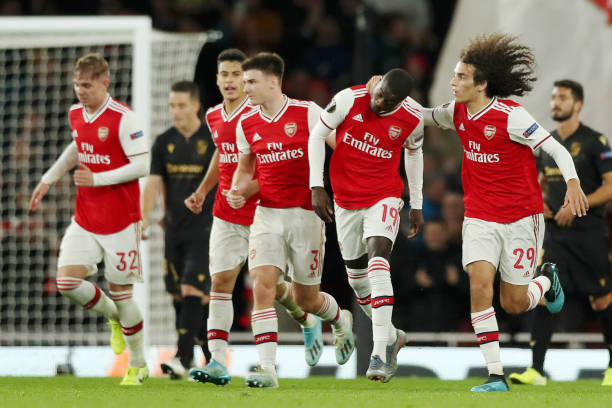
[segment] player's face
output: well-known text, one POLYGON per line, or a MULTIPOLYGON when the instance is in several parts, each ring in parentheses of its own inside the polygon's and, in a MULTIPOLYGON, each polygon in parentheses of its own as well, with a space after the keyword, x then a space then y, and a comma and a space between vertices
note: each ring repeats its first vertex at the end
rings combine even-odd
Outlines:
POLYGON ((571 91, 571 89, 563 87, 554 87, 552 93, 550 105, 551 107, 552 119, 559 122, 568 120, 573 114, 579 110, 578 105, 580 103, 575 101, 571 91))
POLYGON ((188 126, 193 120, 197 118, 198 111, 200 106, 199 101, 193 99, 188 92, 170 92, 169 101, 169 112, 172 118, 174 126, 179 129, 182 129, 188 126))
POLYGON ((475 69, 473 65, 464 63, 460 61, 457 64, 455 68, 453 77, 450 83, 452 87, 454 97, 456 102, 461 103, 468 103, 475 100, 478 97, 480 88, 484 89, 484 85, 476 85, 474 82, 474 73, 475 69))
POLYGON ((244 94, 244 89, 243 73, 241 63, 237 61, 222 61, 218 66, 218 70, 216 83, 222 95, 224 100, 233 101, 239 98, 241 99, 244 94))
POLYGON ((397 101, 388 88, 389 88, 384 78, 377 84, 372 93, 370 105, 371 110, 378 115, 388 113, 394 110, 400 101, 397 101))
POLYGON ((73 77, 73 82, 75 93, 79 101, 86 108, 95 110, 102 105, 106 98, 107 94, 107 89, 109 85, 109 79, 105 76, 101 75, 95 78, 90 74, 92 73, 76 71, 73 77))
POLYGON ((264 74, 262 71, 255 69, 245 71, 243 76, 244 80, 244 90, 248 97, 251 104, 256 105, 264 104, 273 89, 273 76, 264 74))

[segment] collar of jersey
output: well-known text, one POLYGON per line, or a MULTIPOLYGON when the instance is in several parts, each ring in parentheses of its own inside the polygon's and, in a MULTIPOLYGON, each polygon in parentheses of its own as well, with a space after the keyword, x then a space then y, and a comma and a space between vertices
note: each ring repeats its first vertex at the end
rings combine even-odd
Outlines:
POLYGON ((284 94, 283 95, 285 101, 283 105, 277 113, 272 117, 271 118, 264 114, 261 105, 258 106, 260 116, 266 121, 269 122, 274 122, 280 118, 286 110, 288 106, 289 102, 289 98, 284 94))
POLYGON ((106 109, 108 106, 111 100, 111 98, 109 94, 107 94, 107 97, 104 103, 98 109, 94 114, 90 116, 88 115, 84 106, 82 111, 85 122, 90 123, 94 122, 106 109))
POLYGON ((466 111, 468 120, 475 120, 479 118, 487 112, 497 101, 497 97, 493 97, 489 103, 478 111, 478 112, 473 115, 472 116, 466 106, 466 111))
POLYGON ((244 108, 248 105, 248 100, 249 100, 248 96, 245 96, 245 97, 238 107, 236 107, 230 115, 227 114, 224 103, 223 105, 222 103, 222 115, 224 122, 228 122, 232 121, 235 117, 239 116, 244 108))

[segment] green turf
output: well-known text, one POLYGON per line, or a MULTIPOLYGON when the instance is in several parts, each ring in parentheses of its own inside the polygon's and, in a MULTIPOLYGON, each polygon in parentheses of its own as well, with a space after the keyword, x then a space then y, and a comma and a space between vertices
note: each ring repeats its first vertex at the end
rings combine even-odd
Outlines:
POLYGON ((150 379, 141 387, 119 387, 119 379, 62 377, 50 378, 6 378, 0 378, 0 408, 12 407, 27 408, 39 407, 120 408, 155 407, 207 408, 239 407, 244 408, 264 407, 268 408, 329 407, 371 408, 414 407, 541 408, 574 407, 578 408, 599 407, 612 407, 612 387, 602 387, 599 380, 584 380, 572 382, 551 382, 545 387, 523 386, 513 386, 510 393, 470 393, 469 388, 484 381, 480 378, 461 381, 446 381, 418 378, 396 378, 387 384, 369 382, 366 378, 347 380, 319 377, 304 380, 280 379, 280 389, 272 390, 247 389, 242 378, 234 378, 232 383, 226 387, 163 379, 150 379))

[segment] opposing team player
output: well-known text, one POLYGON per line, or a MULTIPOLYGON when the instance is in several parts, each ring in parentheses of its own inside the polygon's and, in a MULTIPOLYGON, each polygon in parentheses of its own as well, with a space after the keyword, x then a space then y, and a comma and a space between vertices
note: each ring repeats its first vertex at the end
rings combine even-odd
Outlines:
POLYGON ((107 91, 109 84, 109 65, 100 54, 89 54, 77 59, 74 71, 74 89, 80 103, 71 107, 69 117, 73 141, 43 177, 31 196, 30 211, 36 211, 51 185, 78 164, 80 168, 74 174, 74 182, 78 187, 76 199, 75 215, 62 240, 58 262, 57 283, 59 292, 75 303, 108 317, 111 328, 111 345, 115 353, 120 354, 127 344, 130 350, 129 367, 120 385, 140 385, 149 375, 144 355, 142 315, 132 296, 133 283, 142 281, 139 246, 140 232, 140 212, 138 179, 148 173, 148 148, 142 129, 133 110, 111 98, 107 91), (99 287, 83 279, 97 271, 96 265, 104 259, 105 274, 110 290, 110 300, 99 287))
POLYGON ((323 221, 331 222, 334 212, 340 249, 347 269, 349 281, 364 312, 372 319, 373 347, 370 363, 366 374, 369 379, 388 382, 397 371, 397 353, 406 341, 404 332, 394 327, 391 321, 394 300, 390 272, 389 258, 399 228, 404 186, 399 170, 402 151, 405 150, 405 166, 410 188, 410 237, 414 237, 423 227, 422 200, 423 160, 422 156, 423 122, 420 105, 408 97, 413 85, 412 78, 403 69, 394 69, 384 75, 370 96, 364 84, 348 88, 336 94, 313 130, 309 143, 310 183, 314 210, 323 221), (334 194, 334 211, 329 197, 323 187, 323 174, 325 158, 325 139, 336 129, 336 146, 330 162, 330 178, 334 194))
MULTIPOLYGON (((223 195, 231 186, 232 178, 238 163, 238 150, 236 146, 236 125, 241 115, 250 112, 252 108, 244 91, 243 73, 241 64, 247 57, 238 49, 227 49, 219 54, 217 61, 218 70, 217 83, 224 102, 208 110, 206 120, 217 148, 207 174, 195 192, 185 200, 185 205, 196 214, 202 212, 202 204, 210 191, 218 183, 213 210, 214 219, 210 240, 210 270, 212 277, 210 312, 208 319, 208 340, 212 358, 205 368, 191 370, 191 376, 198 381, 224 385, 230 382, 231 378, 226 367, 226 357, 229 335, 234 315, 232 300, 232 293, 240 270, 248 256, 248 237, 258 199, 257 193, 259 189, 258 183, 254 180, 249 184, 248 199, 241 209, 232 209, 223 195)), ((277 299, 287 310, 292 317, 302 325, 305 338, 306 360, 309 365, 316 365, 323 351, 321 320, 305 312, 295 304, 288 284, 281 282, 277 287, 277 299)))
POLYGON ((471 320, 488 368, 489 377, 485 384, 473 387, 471 391, 508 391, 500 356, 497 322, 492 304, 494 279, 498 268, 501 275, 500 301, 505 311, 514 315, 535 308, 543 296, 550 313, 560 312, 565 300, 555 264, 543 263, 538 277, 534 277, 544 234, 543 204, 533 152, 541 147, 555 161, 567 185, 563 208, 568 206, 573 214, 582 218, 587 212, 588 202, 582 190, 571 156, 524 108, 514 101, 505 98, 512 95, 521 96, 532 89, 534 56, 529 48, 516 42, 515 36, 500 34, 479 36, 462 51, 451 81, 455 100, 433 109, 424 109, 425 123, 456 130, 464 148, 462 171, 465 210, 462 263, 470 278, 471 320))
POLYGON ((205 206, 207 210, 197 216, 186 209, 183 202, 199 183, 213 159, 212 137, 199 116, 200 102, 198 85, 189 81, 178 81, 171 86, 168 107, 174 124, 156 138, 151 150, 151 169, 143 190, 142 201, 143 228, 145 232, 157 197, 161 196, 164 213, 164 278, 166 290, 172 296, 177 334, 177 354, 171 359, 161 363, 161 370, 172 379, 182 379, 193 365, 194 345, 199 343, 206 359, 211 357, 204 336, 206 319, 208 312, 210 282, 207 259, 207 251, 212 221, 212 198, 205 206))
POLYGON ((241 117, 236 128, 236 136, 239 153, 239 161, 227 199, 233 208, 241 207, 247 198, 255 169, 257 169, 260 192, 260 204, 256 210, 249 238, 249 269, 254 281, 254 309, 252 313, 252 327, 259 356, 260 370, 247 376, 246 383, 248 387, 278 387, 275 368, 278 328, 277 316, 273 304, 277 283, 283 280, 283 273, 288 265, 292 281, 292 288, 297 304, 307 312, 315 314, 326 322, 331 322, 335 338, 337 363, 344 364, 355 349, 352 328, 352 315, 346 310, 341 311, 335 299, 327 293, 320 292, 320 286, 325 239, 323 223, 312 210, 308 178, 308 137, 322 110, 314 102, 291 99, 282 94, 281 87, 284 63, 278 54, 261 53, 243 62, 245 89, 251 103, 259 106, 241 117))

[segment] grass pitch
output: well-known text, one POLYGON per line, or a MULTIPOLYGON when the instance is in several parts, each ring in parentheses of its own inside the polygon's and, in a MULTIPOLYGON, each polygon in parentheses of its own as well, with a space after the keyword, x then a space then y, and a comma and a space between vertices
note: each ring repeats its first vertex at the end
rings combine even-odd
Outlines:
POLYGON ((0 379, 0 407, 37 408, 73 408, 133 408, 142 407, 221 408, 230 407, 251 408, 262 407, 271 408, 376 407, 380 408, 401 407, 479 407, 545 408, 574 407, 580 408, 597 407, 612 407, 612 387, 602 387, 599 380, 584 380, 572 382, 550 382, 546 387, 524 386, 511 386, 511 393, 470 393, 470 387, 482 383, 484 379, 470 379, 462 381, 447 381, 419 378, 395 378, 388 384, 370 382, 364 378, 349 380, 321 377, 303 379, 280 379, 280 389, 273 390, 247 389, 242 378, 234 378, 231 384, 226 387, 156 378, 147 380, 142 387, 119 387, 120 378, 79 378, 75 377, 29 378, 5 377, 0 379))

